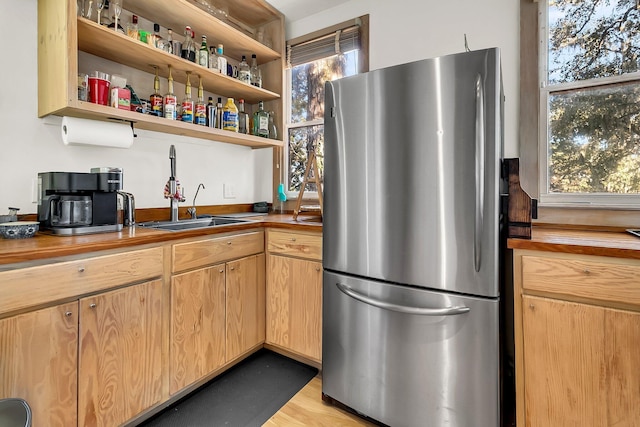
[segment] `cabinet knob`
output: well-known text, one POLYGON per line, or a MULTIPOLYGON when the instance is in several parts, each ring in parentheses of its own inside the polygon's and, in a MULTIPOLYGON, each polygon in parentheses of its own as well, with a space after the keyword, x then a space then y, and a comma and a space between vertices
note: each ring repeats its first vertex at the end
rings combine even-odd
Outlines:
POLYGON ((232 242, 231 241, 227 241, 227 245, 231 245, 232 242))
POLYGON ((293 236, 291 239, 292 242, 295 242, 296 240, 295 236, 294 238, 293 236))
POLYGON ((589 275, 591 273, 589 269, 587 268, 586 268, 582 271, 587 275, 589 275))
POLYGON ((97 305, 94 303, 92 303, 88 306, 93 309, 96 308, 97 305))
POLYGON ((71 311, 67 311, 63 314, 67 317, 73 316, 72 315, 73 313, 71 311))
POLYGON ((224 269, 220 269, 219 272, 220 273, 224 273, 224 269))
POLYGON ((78 266, 78 272, 81 273, 85 272, 85 268, 84 266, 80 266, 79 268, 78 266))
POLYGON ((234 266, 230 266, 230 270, 234 270, 236 268, 234 266))
POLYGON ((535 309, 535 305, 531 303, 530 302, 529 307, 532 311, 533 310, 535 309))
POLYGON ((316 271, 318 272, 322 269, 320 267, 316 267, 316 271))

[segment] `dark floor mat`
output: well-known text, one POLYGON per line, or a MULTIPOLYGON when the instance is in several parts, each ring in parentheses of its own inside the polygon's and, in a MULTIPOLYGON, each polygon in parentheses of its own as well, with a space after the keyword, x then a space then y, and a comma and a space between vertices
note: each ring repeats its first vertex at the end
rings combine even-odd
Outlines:
POLYGON ((194 392, 141 425, 145 427, 202 427, 207 426, 260 427, 317 374, 318 370, 273 352, 263 349, 214 379, 194 392))

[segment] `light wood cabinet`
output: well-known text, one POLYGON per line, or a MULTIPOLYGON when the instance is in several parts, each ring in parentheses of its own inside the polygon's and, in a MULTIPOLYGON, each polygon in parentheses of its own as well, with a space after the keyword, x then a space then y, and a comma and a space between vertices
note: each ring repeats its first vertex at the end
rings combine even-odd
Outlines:
POLYGON ((148 282, 80 299, 80 336, 78 382, 78 421, 80 426, 113 426, 121 424, 160 401, 162 397, 162 338, 162 280, 148 282))
POLYGON ((78 340, 78 302, 76 301, 6 318, 0 321, 0 398, 12 397, 25 399, 33 411, 33 427, 65 427, 77 425, 77 362, 78 340))
MULTIPOLYGON (((160 77, 167 78, 170 65, 174 81, 185 84, 188 72, 192 75, 191 83, 195 85, 195 76, 201 76, 205 91, 224 97, 245 98, 249 112, 259 100, 265 101, 267 110, 275 111, 278 130, 282 136, 283 105, 282 100, 284 59, 284 16, 264 0, 224 0, 220 3, 229 7, 229 21, 220 20, 200 9, 195 2, 184 0, 166 0, 159 2, 144 0, 127 0, 124 4, 125 9, 165 28, 173 28, 178 40, 185 26, 189 24, 198 35, 207 34, 210 41, 224 44, 224 51, 231 64, 239 62, 242 55, 256 54, 263 76, 263 88, 257 88, 225 75, 215 73, 208 69, 123 35, 77 15, 77 2, 69 0, 38 0, 38 77, 39 99, 38 113, 40 117, 52 114, 88 118, 107 121, 115 119, 134 123, 137 128, 249 146, 254 148, 282 146, 282 140, 267 139, 175 121, 77 100, 77 75, 80 65, 82 51, 125 67, 121 73, 125 76, 127 67, 149 73, 149 82, 153 81, 154 66, 158 67, 160 77), (255 35, 260 30, 273 43, 271 48, 257 41, 255 35)), ((144 98, 149 94, 139 94, 144 98)))
POLYGON ((640 353, 636 350, 640 337, 640 276, 634 273, 640 268, 640 263, 634 260, 516 250, 514 254, 516 358, 517 424, 525 426, 634 426, 640 418, 640 369, 640 353))
POLYGON ((225 302, 226 298, 225 281, 225 264, 220 264, 173 276, 171 287, 171 325, 170 370, 171 374, 170 391, 172 395, 197 381, 225 364, 225 302))
POLYGON ((319 261, 321 256, 322 240, 321 235, 316 233, 311 234, 270 230, 268 234, 267 291, 267 330, 266 343, 317 363, 321 363, 322 321, 322 265, 319 261))

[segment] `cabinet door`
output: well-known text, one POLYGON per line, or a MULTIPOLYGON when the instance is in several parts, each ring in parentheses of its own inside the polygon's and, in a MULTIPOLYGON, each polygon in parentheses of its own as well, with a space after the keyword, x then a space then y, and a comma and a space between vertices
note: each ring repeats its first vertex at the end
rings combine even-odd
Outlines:
POLYGON ((57 426, 64 427, 77 425, 77 355, 78 333, 78 302, 72 302, 0 320, 0 398, 12 397, 25 399, 31 407, 34 427, 46 427, 57 426))
POLYGON ((640 417, 640 408, 637 404, 640 399, 640 354, 637 350, 637 344, 640 340, 640 314, 569 302, 527 296, 523 296, 524 361, 526 426, 633 426, 640 417))
POLYGON ((203 377, 225 363, 225 265, 221 264, 172 277, 171 289, 171 327, 170 368, 171 374, 170 393, 173 394, 203 377))
POLYGON ((264 253, 227 263, 226 268, 226 361, 228 362, 243 354, 252 348, 264 342, 265 336, 265 258, 264 253))
POLYGON ((80 426, 114 426, 119 425, 162 399, 161 379, 162 371, 161 363, 162 281, 156 280, 80 299, 80 333, 78 395, 78 420, 80 426))
POLYGON ((321 361, 322 305, 322 263, 274 255, 269 257, 267 292, 267 342, 303 355, 317 361, 321 361))

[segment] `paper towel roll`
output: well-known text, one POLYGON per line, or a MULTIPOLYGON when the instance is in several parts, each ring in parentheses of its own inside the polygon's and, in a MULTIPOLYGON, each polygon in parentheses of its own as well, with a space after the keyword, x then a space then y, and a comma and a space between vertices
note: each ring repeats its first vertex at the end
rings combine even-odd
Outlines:
POLYGON ((122 123, 116 123, 86 119, 63 116, 61 127, 63 144, 68 145, 92 145, 121 148, 130 148, 133 142, 133 131, 130 124, 122 123))

